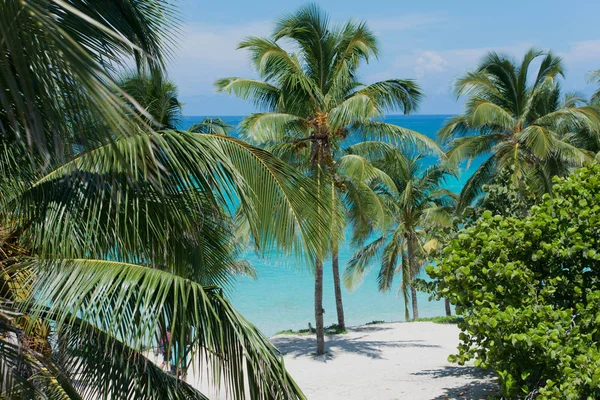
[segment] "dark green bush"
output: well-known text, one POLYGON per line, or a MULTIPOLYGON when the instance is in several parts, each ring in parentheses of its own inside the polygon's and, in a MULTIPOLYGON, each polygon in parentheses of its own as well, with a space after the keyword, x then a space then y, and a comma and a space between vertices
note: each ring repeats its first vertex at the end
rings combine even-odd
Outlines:
POLYGON ((437 265, 428 267, 428 274, 435 279, 436 296, 448 297, 465 320, 459 323, 461 343, 457 354, 449 358, 459 363, 474 359, 476 365, 496 371, 505 397, 514 398, 527 396, 550 399, 600 399, 600 166, 594 165, 577 171, 567 178, 555 180, 554 197, 545 196, 541 205, 532 207, 529 216, 521 218, 495 216, 486 211, 473 227, 464 230, 449 243, 437 265))

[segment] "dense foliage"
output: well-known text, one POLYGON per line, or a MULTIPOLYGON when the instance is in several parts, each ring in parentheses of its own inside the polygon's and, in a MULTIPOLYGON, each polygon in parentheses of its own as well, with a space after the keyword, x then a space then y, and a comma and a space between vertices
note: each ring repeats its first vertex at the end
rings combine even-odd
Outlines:
POLYGON ((321 237, 330 229, 326 209, 316 212, 315 183, 264 150, 223 134, 171 130, 180 111, 174 86, 156 74, 163 71, 162 55, 169 50, 175 7, 166 0, 78 0, 68 1, 0 1, 0 240, 0 398, 21 399, 203 399, 207 396, 180 379, 192 365, 205 374, 204 384, 218 388, 231 398, 305 398, 286 371, 277 348, 233 308, 223 293, 233 274, 248 271, 234 239, 233 215, 243 215, 256 248, 266 252, 272 249, 305 253, 312 258, 322 255, 321 237), (134 58, 139 71, 151 70, 153 75, 133 75, 118 84, 110 77, 134 58), (175 375, 151 362, 152 349, 161 348, 175 375))
POLYGON ((494 370, 499 377, 504 395, 508 397, 532 396, 574 399, 600 397, 600 352, 598 348, 600 317, 600 253, 598 249, 600 242, 600 166, 596 164, 578 170, 567 178, 554 178, 554 199, 545 194, 542 205, 532 207, 529 216, 522 218, 495 216, 487 210, 473 227, 467 228, 449 243, 437 265, 428 267, 429 276, 435 277, 438 295, 448 296, 464 319, 459 325, 462 330, 458 354, 450 358, 461 363, 474 358, 476 365, 494 370))
POLYGON ((489 184, 483 185, 482 189, 486 193, 476 201, 473 206, 467 207, 462 214, 455 222, 457 224, 456 228, 471 224, 481 217, 484 212, 489 211, 494 215, 521 217, 528 215, 531 207, 537 204, 541 201, 543 195, 539 194, 528 185, 526 181, 522 181, 515 183, 511 178, 512 172, 510 167, 499 173, 489 184))

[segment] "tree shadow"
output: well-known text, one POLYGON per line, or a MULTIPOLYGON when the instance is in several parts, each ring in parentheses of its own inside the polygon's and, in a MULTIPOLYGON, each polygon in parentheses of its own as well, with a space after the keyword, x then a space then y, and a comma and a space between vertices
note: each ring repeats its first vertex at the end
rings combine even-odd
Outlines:
POLYGON ((490 372, 480 368, 472 366, 448 366, 440 368, 420 371, 413 373, 413 375, 422 376, 428 376, 432 379, 451 377, 469 379, 471 381, 459 386, 443 388, 443 393, 431 400, 462 399, 487 399, 498 395, 499 387, 494 375, 490 372))
MULTIPOLYGON (((314 357, 316 360, 324 362, 335 358, 337 352, 346 353, 353 353, 375 359, 384 359, 383 354, 386 348, 416 347, 425 348, 438 348, 442 346, 426 344, 421 340, 405 340, 389 341, 363 340, 367 335, 351 338, 343 334, 341 335, 329 335, 326 344, 326 349, 327 353, 324 356, 314 357)), ((314 336, 300 336, 296 337, 284 336, 272 338, 273 344, 280 350, 282 354, 292 356, 296 358, 308 355, 314 355, 315 349, 315 343, 314 336)), ((379 327, 370 329, 389 329, 391 328, 379 327)), ((365 333, 374 331, 361 330, 365 333)))
POLYGON ((351 328, 353 332, 366 333, 378 332, 391 330, 395 328, 379 324, 374 324, 370 325, 365 325, 351 328))

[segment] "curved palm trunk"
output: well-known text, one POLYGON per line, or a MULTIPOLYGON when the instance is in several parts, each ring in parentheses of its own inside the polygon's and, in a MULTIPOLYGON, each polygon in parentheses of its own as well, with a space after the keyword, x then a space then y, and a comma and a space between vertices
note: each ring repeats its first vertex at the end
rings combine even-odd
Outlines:
POLYGON ((413 316, 413 320, 419 319, 418 313, 417 292, 412 283, 415 274, 418 269, 417 261, 415 252, 416 248, 415 242, 414 233, 410 233, 407 241, 410 276, 411 281, 410 283, 411 297, 413 316))
POLYGON ((448 298, 446 298, 444 299, 445 303, 445 310, 446 316, 450 316, 452 315, 451 310, 450 302, 448 298))
POLYGON ((316 334, 317 345, 316 354, 320 355, 324 354, 324 325, 323 316, 324 312, 323 305, 323 262, 321 259, 317 258, 315 262, 315 295, 314 300, 315 312, 316 334))
POLYGON ((341 288, 340 281, 338 252, 338 244, 334 241, 332 244, 332 265, 334 285, 335 298, 338 323, 338 328, 341 330, 345 330, 345 322, 343 306, 341 288))

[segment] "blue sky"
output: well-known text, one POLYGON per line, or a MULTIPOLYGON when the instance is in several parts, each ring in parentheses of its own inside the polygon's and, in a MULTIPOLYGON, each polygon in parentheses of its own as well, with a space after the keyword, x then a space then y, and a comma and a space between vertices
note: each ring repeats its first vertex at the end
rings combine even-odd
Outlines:
MULTIPOLYGON (((380 42, 380 58, 361 68, 361 82, 368 83, 387 78, 414 78, 421 84, 426 96, 418 113, 427 114, 452 114, 461 111, 461 103, 452 93, 452 82, 463 72, 476 66, 478 61, 487 51, 494 50, 520 57, 530 47, 553 50, 562 56, 567 70, 564 88, 588 94, 592 92, 593 86, 586 83, 585 76, 591 70, 600 68, 600 30, 597 25, 600 14, 600 2, 592 0, 575 1, 531 0, 493 2, 464 0, 447 1, 427 0, 416 1, 386 0, 355 1, 330 0, 317 2, 330 15, 333 22, 343 22, 349 19, 365 20, 377 34, 380 42)), ((255 77, 245 52, 234 49, 240 40, 250 35, 267 36, 271 31, 275 20, 283 14, 292 12, 307 2, 263 0, 239 1, 215 1, 181 0, 179 4, 182 19, 181 36, 169 67, 170 76, 178 86, 185 115, 243 115, 255 110, 250 104, 227 95, 214 93, 213 82, 218 78, 232 76, 255 77)))

